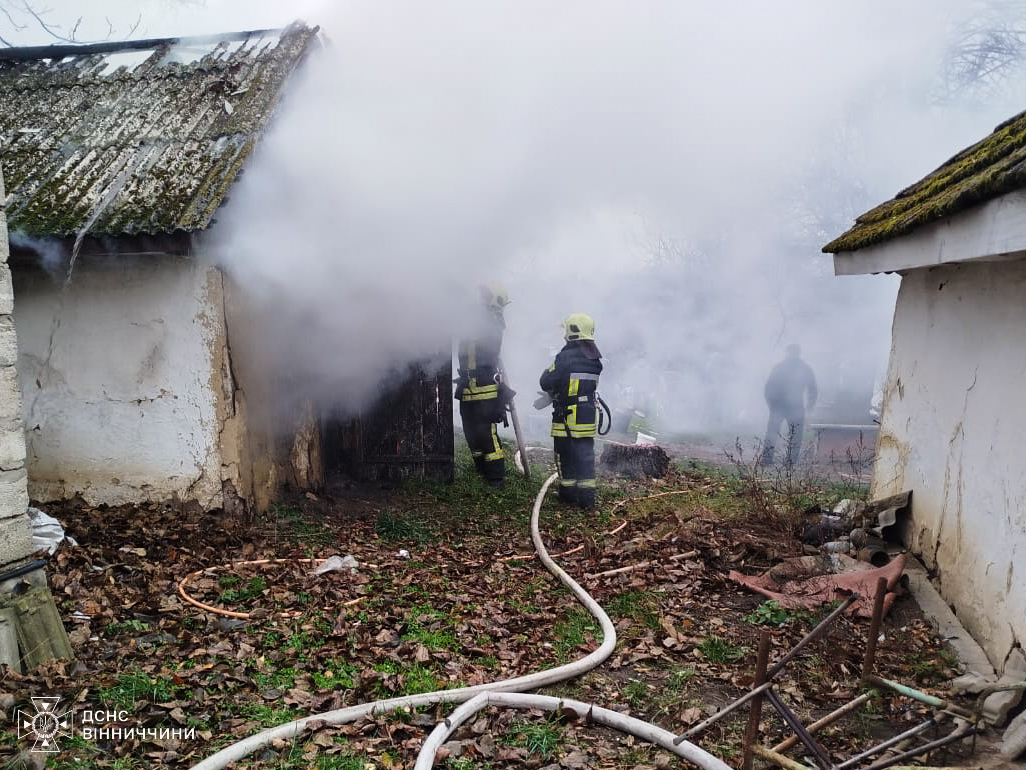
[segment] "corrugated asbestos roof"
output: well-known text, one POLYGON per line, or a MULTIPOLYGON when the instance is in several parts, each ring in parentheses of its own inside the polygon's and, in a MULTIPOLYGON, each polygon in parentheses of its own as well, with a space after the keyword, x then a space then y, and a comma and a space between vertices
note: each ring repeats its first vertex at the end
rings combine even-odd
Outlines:
POLYGON ((892 200, 882 204, 857 218, 855 226, 823 247, 823 253, 849 252, 884 242, 906 234, 923 225, 946 217, 1014 190, 1026 187, 1026 111, 999 125, 990 136, 959 153, 922 180, 903 190, 892 200))
POLYGON ((298 23, 284 30, 250 32, 212 37, 143 41, 152 45, 140 51, 138 42, 84 47, 57 59, 68 47, 42 59, 44 49, 5 49, 0 60, 0 154, 7 193, 8 228, 35 236, 72 236, 87 226, 92 235, 127 235, 198 231, 207 227, 276 106, 286 80, 315 40, 317 30, 298 23))

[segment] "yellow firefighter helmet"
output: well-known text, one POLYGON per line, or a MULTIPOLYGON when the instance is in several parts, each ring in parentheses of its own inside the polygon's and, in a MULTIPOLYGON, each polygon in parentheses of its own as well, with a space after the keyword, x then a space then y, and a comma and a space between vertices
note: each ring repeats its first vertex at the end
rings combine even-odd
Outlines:
POLYGON ((567 341, 584 340, 594 340, 595 323, 593 319, 590 315, 583 313, 573 313, 567 317, 563 323, 564 329, 564 338, 567 341))

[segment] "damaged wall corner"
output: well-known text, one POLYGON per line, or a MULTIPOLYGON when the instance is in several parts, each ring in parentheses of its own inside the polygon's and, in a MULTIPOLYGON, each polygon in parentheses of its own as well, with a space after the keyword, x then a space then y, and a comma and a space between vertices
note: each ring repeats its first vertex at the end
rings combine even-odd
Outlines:
MULTIPOLYGON (((9 248, 5 213, 0 209, 0 609, 7 632, 13 624, 18 645, 8 643, 3 646, 4 656, 0 661, 15 670, 21 670, 22 659, 30 667, 51 657, 72 657, 70 644, 42 570, 43 563, 29 562, 33 549, 32 531, 28 513, 27 471, 25 467, 26 451, 21 392, 17 370, 17 334, 12 320, 13 306, 13 288, 8 264, 9 248)), ((0 199, 5 199, 2 173, 0 173, 0 199)))

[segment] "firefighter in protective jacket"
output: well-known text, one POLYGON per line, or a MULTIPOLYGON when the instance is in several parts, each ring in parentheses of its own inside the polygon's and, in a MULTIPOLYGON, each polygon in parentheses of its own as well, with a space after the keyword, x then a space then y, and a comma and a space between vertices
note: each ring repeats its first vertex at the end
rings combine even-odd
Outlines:
POLYGON ((501 381, 499 360, 504 329, 503 309, 509 302, 508 294, 501 286, 481 287, 485 310, 478 334, 472 339, 461 340, 458 347, 459 369, 455 397, 460 403, 460 414, 466 440, 478 471, 489 485, 500 489, 504 484, 505 466, 503 448, 496 430, 496 423, 504 422, 508 389, 501 381))
POLYGON ((566 344, 540 378, 540 388, 552 398, 552 434, 559 478, 558 494, 560 499, 586 509, 594 508, 596 493, 594 439, 597 431, 598 413, 598 381, 602 369, 601 354, 594 341, 594 320, 585 313, 573 313, 564 322, 564 337, 566 344))

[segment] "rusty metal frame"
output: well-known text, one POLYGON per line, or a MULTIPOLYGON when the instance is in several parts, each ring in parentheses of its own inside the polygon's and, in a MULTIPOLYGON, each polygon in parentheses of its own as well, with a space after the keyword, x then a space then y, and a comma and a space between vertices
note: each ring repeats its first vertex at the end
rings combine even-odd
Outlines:
POLYGON ((887 584, 886 578, 880 578, 877 584, 873 610, 860 679, 864 692, 807 727, 802 725, 796 716, 773 689, 774 679, 805 646, 820 636, 859 596, 854 593, 806 635, 772 667, 767 667, 770 635, 765 629, 761 634, 756 668, 751 689, 716 713, 678 736, 675 743, 694 737, 746 703, 751 703, 743 744, 742 770, 751 770, 753 757, 757 756, 788 770, 851 770, 864 761, 899 746, 898 753, 877 760, 862 770, 882 770, 979 733, 984 700, 994 692, 1015 689, 1026 689, 1026 682, 1009 685, 994 685, 981 692, 973 709, 968 709, 908 686, 876 675, 874 671, 877 642, 882 621, 887 584), (850 758, 835 764, 813 737, 815 733, 865 704, 874 694, 869 688, 886 689, 930 706, 939 712, 922 723, 882 742, 850 758), (794 733, 771 749, 757 743, 759 718, 764 700, 768 702, 794 733), (902 744, 936 726, 944 713, 962 720, 949 734, 910 749, 900 750, 902 744), (786 757, 782 752, 799 743, 804 746, 815 763, 815 768, 786 757))

